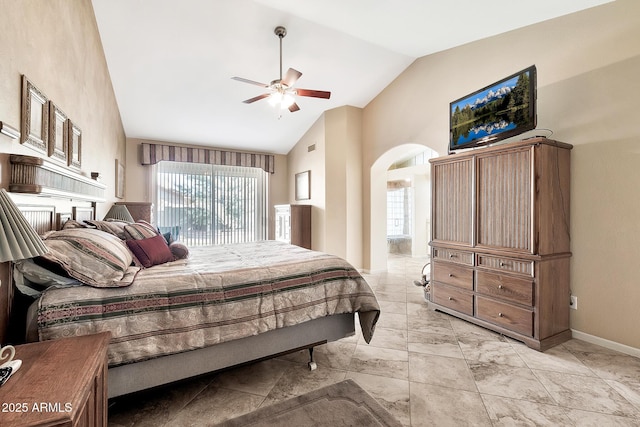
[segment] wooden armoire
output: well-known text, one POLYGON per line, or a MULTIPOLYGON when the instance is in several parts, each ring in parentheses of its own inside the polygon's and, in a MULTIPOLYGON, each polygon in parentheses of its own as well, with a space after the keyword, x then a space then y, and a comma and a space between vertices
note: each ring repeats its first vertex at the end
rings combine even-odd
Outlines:
POLYGON ((432 238, 431 244, 432 265, 430 303, 434 308, 524 342, 530 347, 543 351, 570 338, 569 320, 570 202, 570 155, 571 145, 544 138, 532 139, 463 152, 431 160, 432 196, 432 238))
POLYGON ((311 249, 311 212, 312 205, 293 205, 275 205, 275 240, 282 241, 308 249, 311 249))

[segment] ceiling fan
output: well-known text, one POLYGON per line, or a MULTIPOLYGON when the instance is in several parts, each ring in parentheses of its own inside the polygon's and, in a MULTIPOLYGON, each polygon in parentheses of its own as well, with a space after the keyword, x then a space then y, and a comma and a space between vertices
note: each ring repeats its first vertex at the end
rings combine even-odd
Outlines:
POLYGON ((239 77, 232 77, 232 79, 266 88, 268 92, 243 101, 244 103, 249 104, 265 98, 269 98, 269 102, 275 106, 279 106, 283 109, 287 109, 292 113, 301 109, 296 103, 294 97, 296 95, 310 97, 329 99, 331 94, 327 91, 311 90, 307 89, 293 88, 293 86, 297 81, 301 77, 302 73, 292 68, 288 69, 283 79, 282 72, 282 39, 287 35, 286 28, 279 26, 274 29, 275 36, 278 36, 280 43, 280 78, 272 81, 268 84, 266 84, 239 77))

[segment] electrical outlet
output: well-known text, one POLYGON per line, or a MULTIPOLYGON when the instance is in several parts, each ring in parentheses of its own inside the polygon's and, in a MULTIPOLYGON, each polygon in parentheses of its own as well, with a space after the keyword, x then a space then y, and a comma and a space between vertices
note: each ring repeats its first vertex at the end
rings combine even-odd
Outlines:
POLYGON ((576 310, 577 310, 578 301, 578 297, 576 296, 571 295, 570 298, 570 308, 576 310))

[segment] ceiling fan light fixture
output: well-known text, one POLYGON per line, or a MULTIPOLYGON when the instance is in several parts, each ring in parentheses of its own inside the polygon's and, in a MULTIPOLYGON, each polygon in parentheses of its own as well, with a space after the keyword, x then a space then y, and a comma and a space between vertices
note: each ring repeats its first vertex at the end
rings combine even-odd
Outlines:
POLYGON ((287 109, 295 102, 294 97, 289 94, 285 94, 282 96, 281 107, 283 109, 287 109))
POLYGON ((275 92, 270 95, 269 94, 268 100, 269 104, 274 107, 280 104, 282 100, 282 94, 278 92, 275 92))
POLYGON ((268 96, 268 101, 271 106, 276 107, 280 107, 280 109, 288 109, 295 102, 294 98, 290 94, 279 92, 275 92, 268 96))

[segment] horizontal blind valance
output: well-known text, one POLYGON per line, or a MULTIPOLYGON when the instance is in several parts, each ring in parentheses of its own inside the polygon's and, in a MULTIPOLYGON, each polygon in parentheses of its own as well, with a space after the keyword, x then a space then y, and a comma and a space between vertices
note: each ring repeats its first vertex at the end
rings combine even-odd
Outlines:
POLYGON ((247 153, 212 149, 195 148, 156 144, 142 143, 142 152, 141 165, 150 165, 155 164, 161 161, 170 161, 235 166, 254 167, 261 168, 267 172, 274 173, 274 155, 263 154, 247 153))

